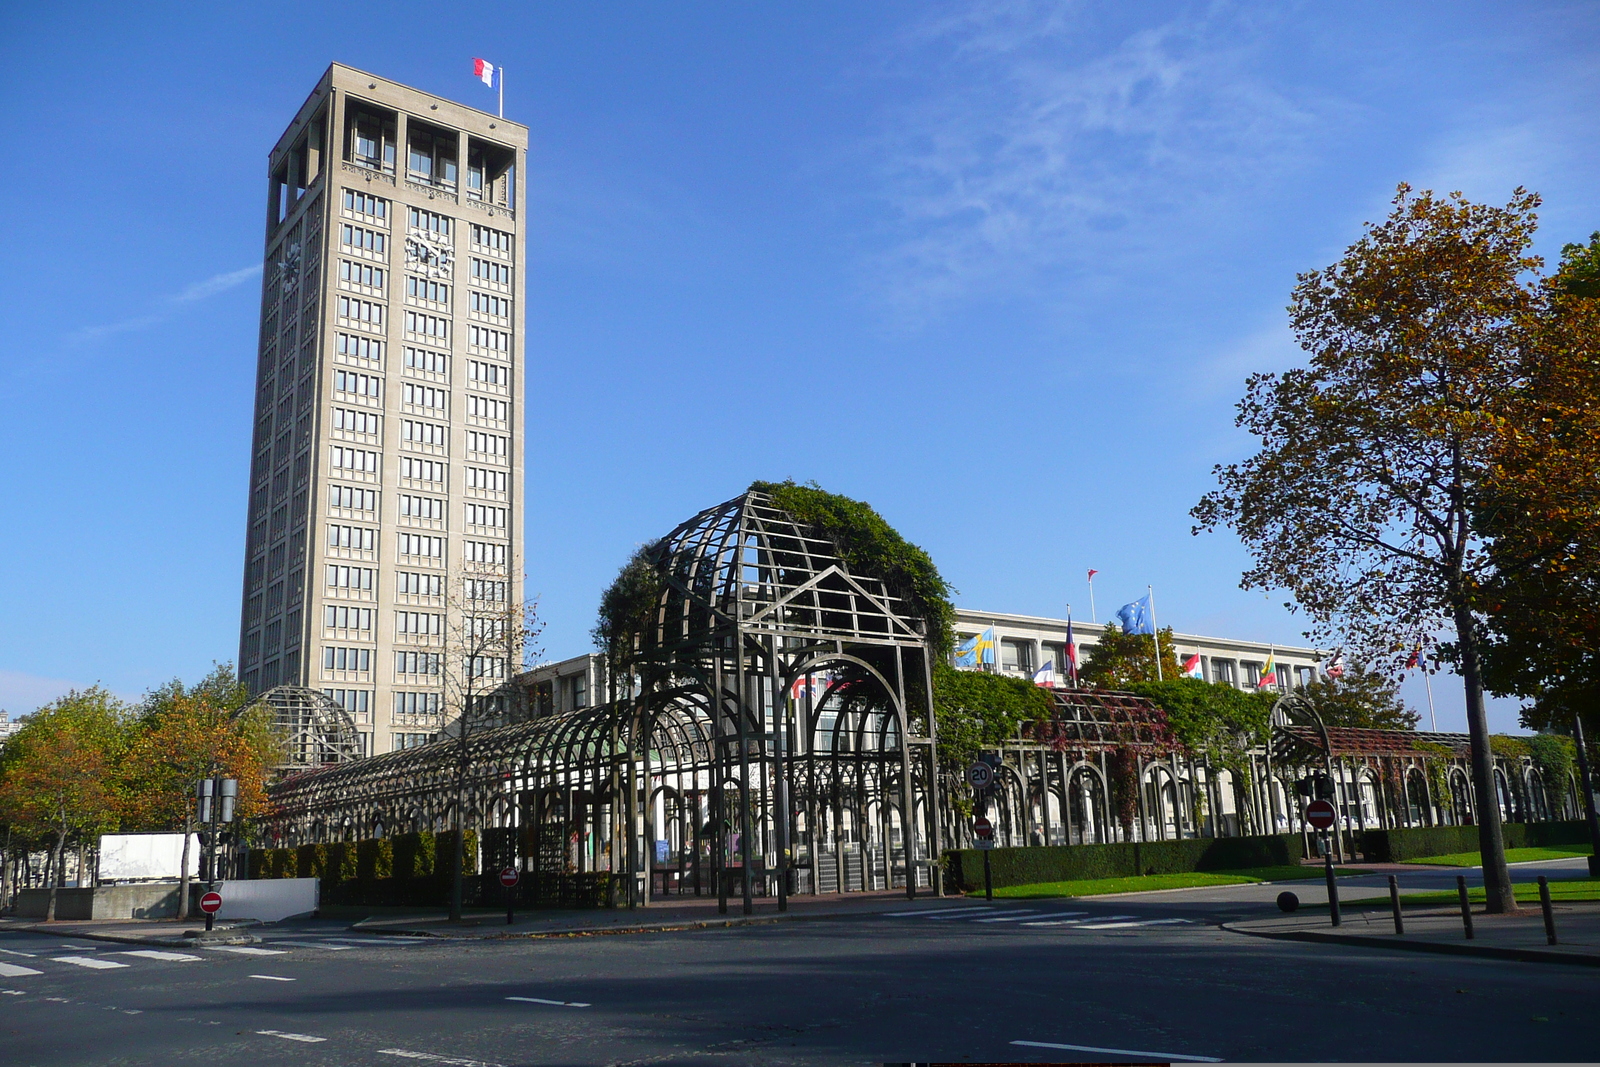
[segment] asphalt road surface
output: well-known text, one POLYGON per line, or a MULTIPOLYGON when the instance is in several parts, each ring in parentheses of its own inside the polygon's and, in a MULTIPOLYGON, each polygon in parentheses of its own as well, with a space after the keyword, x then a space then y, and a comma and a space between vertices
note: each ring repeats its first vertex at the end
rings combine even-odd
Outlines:
POLYGON ((152 949, 18 932, 0 933, 0 1064, 223 1064, 861 1064, 913 1060, 1137 1061, 1142 1059, 1519 1061, 1592 1059, 1597 969, 1271 941, 1227 932, 1212 924, 1237 904, 1147 898, 1091 902, 925 902, 866 915, 685 932, 537 940, 447 941, 364 936, 332 922, 270 927, 254 951, 152 949))

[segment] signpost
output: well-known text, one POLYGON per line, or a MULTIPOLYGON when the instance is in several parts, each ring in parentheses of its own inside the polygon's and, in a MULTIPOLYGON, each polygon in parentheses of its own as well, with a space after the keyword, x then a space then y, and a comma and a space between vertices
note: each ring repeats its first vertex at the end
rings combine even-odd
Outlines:
POLYGON ((978 761, 970 765, 967 774, 967 779, 972 788, 979 792, 984 792, 992 785, 994 776, 994 769, 988 762, 978 761))
MULTIPOLYGON (((983 851, 985 894, 986 901, 992 901, 992 876, 989 852, 994 846, 992 822, 982 815, 977 815, 972 823, 976 846, 983 851)), ((987 764, 975 764, 974 767, 982 766, 987 768, 987 764)))
POLYGON ((217 847, 220 842, 222 825, 232 823, 237 795, 237 780, 216 775, 197 784, 198 821, 206 827, 200 836, 207 849, 207 868, 208 892, 202 899, 201 906, 206 915, 205 929, 210 932, 214 927, 214 913, 221 904, 221 898, 215 891, 217 880, 217 847), (215 898, 216 905, 206 909, 204 900, 215 898))
POLYGON ((221 908, 223 900, 220 894, 214 891, 209 891, 200 898, 199 907, 207 915, 207 929, 211 928, 211 920, 215 913, 221 908))
POLYGON ((500 871, 499 878, 500 882, 506 891, 507 913, 507 925, 513 924, 514 919, 514 901, 515 897, 514 890, 520 880, 520 875, 516 868, 508 866, 500 871))
POLYGON ((1334 871, 1332 850, 1328 844, 1328 834, 1334 827, 1337 821, 1337 810, 1331 802, 1325 799, 1317 799, 1308 804, 1305 809, 1305 821, 1323 834, 1325 867, 1325 876, 1329 902, 1331 925, 1338 926, 1342 923, 1334 871))

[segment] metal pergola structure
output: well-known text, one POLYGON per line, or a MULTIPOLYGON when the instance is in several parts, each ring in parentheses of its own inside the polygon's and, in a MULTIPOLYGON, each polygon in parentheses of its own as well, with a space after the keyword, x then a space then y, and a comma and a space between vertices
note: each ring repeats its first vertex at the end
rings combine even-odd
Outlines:
POLYGON ((275 728, 284 740, 283 759, 273 770, 284 773, 354 761, 362 756, 361 741, 353 720, 347 711, 321 692, 308 688, 286 685, 272 688, 257 699, 272 709, 275 728))
POLYGON ((646 903, 654 896, 689 892, 741 897, 747 913, 755 895, 776 895, 782 908, 789 894, 939 886, 934 871, 941 842, 929 641, 921 618, 878 577, 850 571, 833 542, 755 490, 693 516, 645 552, 660 585, 652 616, 609 683, 609 699, 602 704, 291 776, 275 787, 272 832, 282 844, 368 837, 452 826, 459 795, 464 827, 518 829, 520 867, 546 879, 607 873, 615 902, 646 903))

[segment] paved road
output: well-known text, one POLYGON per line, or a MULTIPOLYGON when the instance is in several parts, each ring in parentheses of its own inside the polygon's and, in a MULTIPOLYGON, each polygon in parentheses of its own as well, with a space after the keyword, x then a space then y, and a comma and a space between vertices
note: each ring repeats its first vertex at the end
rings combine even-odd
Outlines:
POLYGON ((270 929, 254 951, 142 949, 18 932, 0 933, 0 1062, 7 1064, 571 1064, 863 1064, 912 1059, 1063 1060, 1211 1057, 1233 1060, 1565 1060, 1589 1058, 1600 975, 1589 969, 1267 941, 1230 933, 1206 923, 1196 902, 1111 901, 978 904, 951 900, 885 907, 882 913, 717 930, 526 941, 395 940, 358 935, 329 922, 270 929))

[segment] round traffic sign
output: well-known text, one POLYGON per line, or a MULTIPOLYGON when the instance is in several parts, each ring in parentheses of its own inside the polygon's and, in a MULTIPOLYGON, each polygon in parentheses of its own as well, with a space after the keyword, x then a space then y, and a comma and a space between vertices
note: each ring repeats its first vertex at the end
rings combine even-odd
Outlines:
POLYGON ((973 822, 973 829, 976 836, 980 838, 988 838, 993 836, 993 826, 989 819, 983 816, 977 816, 973 822))
POLYGON ((520 876, 518 871, 512 867, 508 867, 501 870, 499 874, 499 879, 502 885, 508 887, 513 887, 519 882, 520 876))
POLYGON ((205 893, 200 899, 199 906, 202 911, 208 914, 214 914, 219 910, 223 902, 221 895, 213 891, 205 893))
POLYGON ((1333 804, 1327 800, 1319 799, 1308 804, 1305 811, 1305 818, 1310 825, 1319 830, 1329 830, 1334 826, 1337 819, 1337 812, 1333 804))
POLYGON ((994 775, 993 769, 988 763, 980 761, 970 765, 967 774, 967 780, 974 789, 986 789, 992 783, 994 775))

